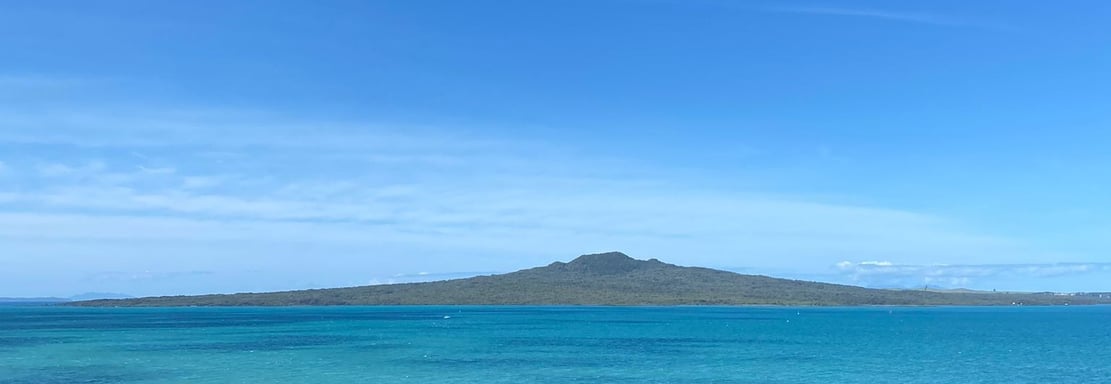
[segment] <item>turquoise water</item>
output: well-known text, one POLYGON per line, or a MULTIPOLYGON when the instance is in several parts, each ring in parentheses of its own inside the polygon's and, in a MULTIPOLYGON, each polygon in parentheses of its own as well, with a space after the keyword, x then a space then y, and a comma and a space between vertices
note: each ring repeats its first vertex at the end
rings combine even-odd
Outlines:
POLYGON ((0 307, 0 384, 101 383, 755 383, 1111 383, 1111 307, 997 308, 757 308, 423 307, 91 309, 46 307, 0 307))

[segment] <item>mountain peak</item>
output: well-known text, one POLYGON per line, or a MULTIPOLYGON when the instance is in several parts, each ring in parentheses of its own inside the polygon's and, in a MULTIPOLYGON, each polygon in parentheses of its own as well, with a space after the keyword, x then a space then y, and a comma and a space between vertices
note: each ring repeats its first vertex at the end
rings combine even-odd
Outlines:
POLYGON ((647 266, 659 263, 655 260, 648 261, 638 260, 620 252, 605 252, 607 253, 590 254, 580 256, 572 261, 563 265, 564 268, 574 271, 601 274, 613 274, 624 273, 639 269, 647 266))
POLYGON ((621 252, 613 251, 615 252, 610 252, 582 255, 570 262, 571 264, 578 263, 583 263, 603 261, 635 261, 637 260, 621 252))

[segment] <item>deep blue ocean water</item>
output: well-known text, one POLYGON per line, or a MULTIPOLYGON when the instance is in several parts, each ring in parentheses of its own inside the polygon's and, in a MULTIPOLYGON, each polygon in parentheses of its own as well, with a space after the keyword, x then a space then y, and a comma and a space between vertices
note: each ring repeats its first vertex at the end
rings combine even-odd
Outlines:
POLYGON ((149 309, 33 307, 0 307, 0 384, 107 383, 781 383, 1100 383, 1111 383, 1111 307, 901 308, 795 308, 727 307, 611 308, 589 307, 340 307, 318 308, 163 308, 149 309))

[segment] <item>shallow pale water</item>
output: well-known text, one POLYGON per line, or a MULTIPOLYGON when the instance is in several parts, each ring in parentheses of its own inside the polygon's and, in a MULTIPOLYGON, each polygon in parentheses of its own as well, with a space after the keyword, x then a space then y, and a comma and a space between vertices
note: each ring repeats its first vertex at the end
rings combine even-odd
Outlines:
POLYGON ((1111 383, 1111 307, 995 308, 791 308, 713 307, 629 308, 562 307, 403 307, 91 309, 47 307, 0 307, 0 384, 101 383, 747 383, 1111 383))

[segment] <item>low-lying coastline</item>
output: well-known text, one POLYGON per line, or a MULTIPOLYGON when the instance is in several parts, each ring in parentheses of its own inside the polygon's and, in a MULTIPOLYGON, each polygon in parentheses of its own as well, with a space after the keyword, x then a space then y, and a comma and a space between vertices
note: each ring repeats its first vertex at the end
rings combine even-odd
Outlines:
POLYGON ((421 305, 589 305, 612 306, 673 306, 682 305, 715 306, 767 305, 774 306, 970 306, 1111 304, 1111 295, 1062 295, 1050 293, 996 293, 984 292, 870 289, 861 287, 741 274, 705 268, 676 266, 656 260, 637 260, 618 252, 582 256, 568 263, 556 262, 546 266, 504 274, 431 282, 278 292, 188 296, 175 296, 71 302, 65 305, 92 307, 252 306, 421 305))

